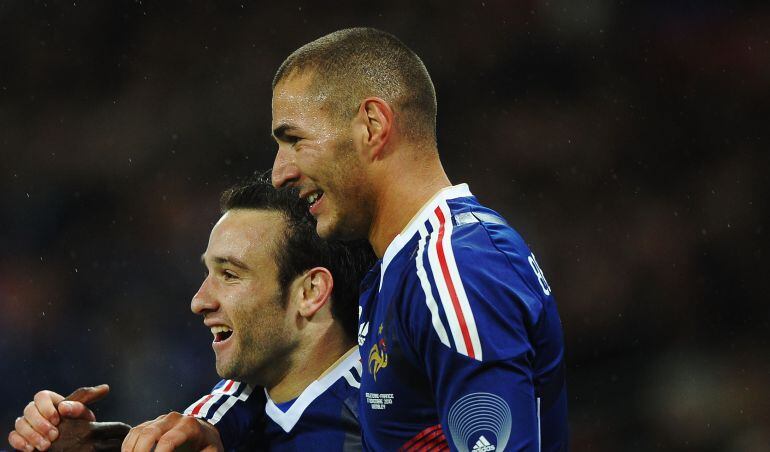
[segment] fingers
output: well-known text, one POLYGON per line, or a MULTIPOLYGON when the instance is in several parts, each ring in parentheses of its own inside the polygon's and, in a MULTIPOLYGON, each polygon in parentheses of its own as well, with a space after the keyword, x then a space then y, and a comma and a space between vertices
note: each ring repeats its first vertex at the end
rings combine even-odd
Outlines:
POLYGON ((73 419, 81 419, 91 421, 96 421, 94 413, 83 404, 84 403, 74 401, 64 400, 57 407, 58 411, 62 416, 73 419))
POLYGON ((57 426, 60 421, 59 414, 55 406, 65 398, 61 395, 50 390, 43 390, 36 393, 33 400, 36 407, 40 414, 44 417, 51 423, 57 426))
POLYGON ((150 452, 163 435, 167 430, 164 425, 155 421, 152 421, 132 429, 124 442, 121 450, 127 452, 150 452))
POLYGON ((34 450, 34 447, 25 440, 19 433, 14 430, 10 432, 8 439, 9 443, 14 449, 27 452, 30 452, 34 450))
POLYGON ((173 427, 176 420, 175 412, 168 415, 161 416, 152 421, 146 423, 138 434, 135 444, 132 450, 134 452, 148 452, 152 451, 154 446, 160 441, 161 437, 173 427))
POLYGON ((85 404, 97 401, 109 393, 109 386, 105 384, 94 387, 86 387, 77 389, 66 400, 62 395, 46 390, 35 393, 34 400, 25 407, 22 418, 18 418, 15 425, 16 430, 10 433, 8 439, 12 446, 21 450, 31 450, 35 448, 42 450, 46 450, 51 446, 51 442, 59 438, 59 432, 56 426, 60 424, 62 417, 95 421, 95 417, 92 411, 87 408, 85 404))
POLYGON ((99 400, 108 394, 110 390, 108 384, 103 384, 93 387, 82 387, 77 389, 66 398, 66 400, 71 401, 80 402, 86 405, 99 400))
POLYGON ((15 430, 18 435, 21 436, 24 441, 30 445, 35 447, 40 450, 46 450, 50 447, 51 443, 36 431, 31 426, 24 417, 18 417, 15 423, 15 430))
POLYGON ((221 440, 215 427, 211 426, 207 428, 195 418, 181 415, 180 413, 173 412, 154 420, 140 425, 131 430, 125 440, 122 447, 122 452, 148 452, 154 449, 155 452, 170 452, 186 443, 194 446, 194 450, 201 450, 211 446, 216 450, 221 450, 221 440))
POLYGON ((178 447, 187 442, 193 432, 190 431, 189 425, 181 424, 177 424, 170 430, 165 433, 158 439, 155 452, 173 452, 178 447))
POLYGON ((161 437, 155 450, 157 452, 173 452, 182 446, 181 450, 204 451, 214 452, 223 450, 223 446, 221 440, 218 430, 212 425, 205 421, 188 416, 183 416, 179 415, 174 427, 161 437))
POLYGON ((58 431, 39 411, 35 402, 29 402, 23 411, 24 417, 28 425, 42 437, 52 442, 58 435, 58 431))
POLYGON ((76 419, 82 419, 92 421, 96 420, 94 413, 85 405, 91 403, 98 401, 109 393, 109 387, 106 383, 93 387, 82 387, 75 390, 57 406, 58 410, 61 415, 76 419))
POLYGON ((122 452, 130 452, 136 450, 136 445, 138 440, 141 435, 143 430, 154 421, 149 421, 138 425, 130 430, 123 442, 121 449, 122 452))

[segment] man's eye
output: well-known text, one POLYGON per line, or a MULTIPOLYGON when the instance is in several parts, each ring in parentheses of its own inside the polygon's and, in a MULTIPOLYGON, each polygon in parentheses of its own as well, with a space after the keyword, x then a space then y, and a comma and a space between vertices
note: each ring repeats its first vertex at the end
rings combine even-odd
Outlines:
POLYGON ((237 278, 237 276, 229 271, 225 270, 222 273, 223 279, 227 280, 231 280, 232 279, 237 278))

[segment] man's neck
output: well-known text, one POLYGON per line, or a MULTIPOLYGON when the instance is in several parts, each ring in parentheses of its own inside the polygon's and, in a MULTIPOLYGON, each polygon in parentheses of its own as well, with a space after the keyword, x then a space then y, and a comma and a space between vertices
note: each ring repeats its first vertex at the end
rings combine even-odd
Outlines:
POLYGON ((327 334, 316 339, 311 347, 300 348, 290 359, 292 364, 281 380, 274 384, 266 387, 269 397, 276 403, 286 402, 296 398, 312 383, 326 373, 353 350, 355 345, 352 341, 343 338, 338 334, 327 334))
POLYGON ((376 255, 381 258, 388 246, 399 233, 408 225, 411 220, 436 193, 442 189, 452 186, 437 156, 423 165, 417 164, 410 167, 397 170, 391 170, 391 174, 384 181, 377 194, 378 200, 373 221, 368 238, 376 255))

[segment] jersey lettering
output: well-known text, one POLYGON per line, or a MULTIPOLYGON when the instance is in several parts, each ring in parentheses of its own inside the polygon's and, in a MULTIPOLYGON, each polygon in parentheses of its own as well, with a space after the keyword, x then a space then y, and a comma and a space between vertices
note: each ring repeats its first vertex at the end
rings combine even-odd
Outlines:
POLYGON ((528 259, 529 263, 534 272, 537 277, 541 287, 545 295, 547 296, 551 294, 551 289, 544 275, 544 274, 536 260, 534 254, 529 254, 528 259))

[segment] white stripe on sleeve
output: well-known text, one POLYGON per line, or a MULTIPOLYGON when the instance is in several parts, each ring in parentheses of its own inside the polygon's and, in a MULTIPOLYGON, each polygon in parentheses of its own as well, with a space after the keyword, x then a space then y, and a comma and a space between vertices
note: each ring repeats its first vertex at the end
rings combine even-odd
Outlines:
POLYGON ((426 272, 424 267, 423 260, 426 239, 428 235, 425 225, 421 225, 419 229, 420 237, 416 259, 416 269, 425 297, 425 302, 431 314, 431 318, 432 324, 438 336, 443 344, 451 348, 446 330, 442 322, 439 314, 437 305, 432 293, 432 289, 426 272))

